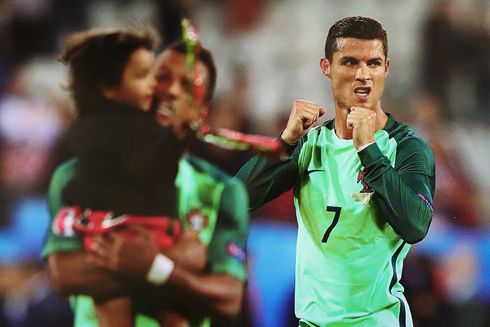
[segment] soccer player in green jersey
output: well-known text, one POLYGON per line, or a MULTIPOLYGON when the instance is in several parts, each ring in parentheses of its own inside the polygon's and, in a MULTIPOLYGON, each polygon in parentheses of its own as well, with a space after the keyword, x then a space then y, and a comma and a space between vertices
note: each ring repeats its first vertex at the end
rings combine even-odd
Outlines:
MULTIPOLYGON (((123 237, 114 232, 107 238, 96 238, 94 253, 83 252, 82 237, 74 231, 72 217, 66 216, 54 221, 47 235, 43 256, 47 258, 53 287, 59 294, 72 295, 75 313, 75 326, 98 326, 94 310, 94 301, 129 295, 134 299, 134 326, 158 326, 156 311, 160 305, 187 315, 190 326, 210 326, 210 317, 228 320, 233 319, 240 312, 246 278, 245 263, 245 245, 248 228, 247 195, 244 185, 208 162, 186 153, 180 162, 176 183, 178 195, 178 212, 181 224, 187 230, 172 248, 161 252, 175 264, 166 283, 162 285, 153 285, 147 281, 148 274, 159 254, 153 234, 143 228, 134 228, 135 238, 123 237), (208 257, 205 272, 196 272, 196 268, 208 257)), ((170 115, 157 117, 161 125, 171 125, 179 138, 187 139, 189 131, 187 122, 206 118, 209 112, 209 102, 213 93, 216 75, 213 59, 209 51, 203 49, 199 52, 196 67, 207 91, 200 103, 190 105, 187 100, 189 93, 186 82, 185 46, 175 43, 160 55, 156 65, 157 87, 156 96, 171 111, 170 115)), ((64 187, 73 178, 78 162, 76 158, 61 165, 54 173, 49 192, 49 204, 53 218, 63 205, 61 194, 64 187)))
POLYGON ((330 79, 336 117, 319 126, 311 126, 326 110, 313 102, 295 101, 286 127, 280 136, 290 156, 286 161, 255 157, 242 167, 237 176, 245 182, 249 193, 251 209, 255 209, 293 187, 298 227, 296 263, 295 312, 301 326, 413 326, 411 315, 400 284, 403 262, 411 245, 422 240, 427 233, 433 213, 432 201, 435 184, 435 169, 432 151, 424 140, 414 134, 410 128, 382 110, 381 99, 389 67, 387 33, 377 21, 363 17, 348 17, 337 22, 330 28, 325 45, 325 57, 320 60, 320 66, 324 75, 330 79))

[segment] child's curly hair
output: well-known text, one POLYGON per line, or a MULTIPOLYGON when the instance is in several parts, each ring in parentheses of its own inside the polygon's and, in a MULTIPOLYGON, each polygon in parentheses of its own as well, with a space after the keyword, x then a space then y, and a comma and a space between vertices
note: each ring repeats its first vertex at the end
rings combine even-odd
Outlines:
POLYGON ((100 87, 119 87, 125 66, 131 54, 139 48, 144 48, 153 51, 159 42, 158 34, 153 27, 146 25, 138 28, 128 29, 92 29, 71 34, 65 39, 63 50, 59 60, 69 66, 69 83, 68 87, 72 94, 78 113, 83 116, 97 110, 98 105, 104 99, 100 87))

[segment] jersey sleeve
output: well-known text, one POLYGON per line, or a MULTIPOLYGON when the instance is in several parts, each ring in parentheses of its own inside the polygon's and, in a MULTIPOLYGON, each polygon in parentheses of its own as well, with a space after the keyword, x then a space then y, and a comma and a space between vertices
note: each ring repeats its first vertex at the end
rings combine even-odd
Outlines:
POLYGON ((395 166, 391 166, 390 160, 384 155, 376 144, 371 145, 359 152, 359 156, 366 172, 365 182, 376 192, 375 196, 388 222, 400 237, 409 244, 413 244, 422 240, 426 235, 431 222, 433 211, 432 200, 435 188, 435 166, 432 152, 427 144, 422 139, 412 138, 402 142, 398 145, 395 166))
POLYGON ((246 259, 246 242, 249 225, 248 202, 248 198, 245 187, 241 181, 234 179, 227 182, 223 191, 219 209, 217 223, 213 237, 209 246, 209 256, 211 273, 223 273, 232 275, 244 282, 247 278, 245 265, 246 259))
POLYGON ((249 204, 250 210, 254 210, 266 203, 276 198, 293 187, 298 175, 298 158, 301 145, 305 138, 304 136, 296 145, 289 145, 283 142, 284 146, 289 157, 285 160, 273 159, 261 156, 256 156, 251 159, 241 168, 236 177, 240 179, 245 183, 249 197, 249 204))
POLYGON ((76 159, 72 159, 56 169, 51 180, 48 192, 48 203, 51 219, 47 233, 44 246, 41 255, 44 258, 55 252, 60 252, 77 251, 83 249, 82 240, 81 236, 73 231, 68 221, 55 221, 55 217, 59 210, 63 207, 62 198, 62 190, 73 177, 75 173, 76 159))

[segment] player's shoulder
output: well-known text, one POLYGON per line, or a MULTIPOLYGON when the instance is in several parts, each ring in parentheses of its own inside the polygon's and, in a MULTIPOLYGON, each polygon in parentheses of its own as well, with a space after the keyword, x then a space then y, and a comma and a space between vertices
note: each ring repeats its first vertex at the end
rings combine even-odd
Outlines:
POLYGON ((389 137, 395 139, 398 144, 406 146, 408 145, 412 147, 419 147, 425 150, 430 148, 427 142, 423 138, 416 134, 414 130, 407 124, 402 122, 397 121, 391 114, 388 114, 389 118, 388 122, 384 130, 389 134, 389 137))
POLYGON ((74 177, 78 160, 77 158, 73 158, 63 163, 56 168, 51 178, 48 190, 48 196, 50 208, 52 214, 56 213, 61 205, 62 202, 61 197, 62 191, 69 181, 74 177))
POLYGON ((330 119, 328 120, 327 120, 321 124, 313 127, 307 134, 316 133, 321 133, 322 131, 329 130, 334 130, 334 119, 330 119))
POLYGON ((216 182, 221 183, 228 185, 242 184, 244 183, 235 178, 230 174, 219 167, 197 156, 188 154, 184 157, 184 161, 188 164, 195 170, 198 172, 204 173, 215 179, 216 182))
POLYGON ((70 179, 72 178, 75 173, 75 170, 79 160, 78 158, 73 158, 66 161, 58 166, 53 173, 52 178, 52 182, 56 182, 61 180, 70 179))
POLYGON ((397 143, 397 150, 398 156, 405 156, 409 157, 416 153, 422 156, 426 161, 433 162, 433 154, 432 150, 427 142, 423 138, 416 134, 414 130, 406 123, 399 122, 391 115, 389 115, 389 120, 387 125, 385 128, 389 135, 389 137, 395 139, 397 143))
POLYGON ((334 119, 330 119, 319 125, 315 126, 311 128, 309 132, 304 135, 298 142, 299 142, 300 147, 309 141, 309 140, 316 139, 321 133, 327 131, 325 130, 330 130, 330 131, 334 129, 334 119), (317 137, 312 137, 315 136, 317 137))
POLYGON ((224 181, 232 177, 217 166, 201 158, 194 155, 189 154, 184 157, 184 162, 191 166, 195 170, 201 173, 205 173, 209 175, 218 181, 224 181))

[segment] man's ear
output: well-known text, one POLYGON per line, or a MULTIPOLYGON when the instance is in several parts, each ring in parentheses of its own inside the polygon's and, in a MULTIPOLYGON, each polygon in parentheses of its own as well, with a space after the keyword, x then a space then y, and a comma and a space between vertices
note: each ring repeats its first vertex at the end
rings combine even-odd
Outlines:
POLYGON ((389 71, 390 63, 390 61, 388 57, 385 64, 385 77, 386 77, 389 71))
POLYGON ((331 78, 330 63, 326 57, 320 59, 320 66, 322 71, 324 75, 330 78, 331 78))

